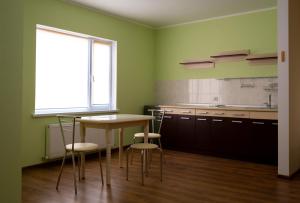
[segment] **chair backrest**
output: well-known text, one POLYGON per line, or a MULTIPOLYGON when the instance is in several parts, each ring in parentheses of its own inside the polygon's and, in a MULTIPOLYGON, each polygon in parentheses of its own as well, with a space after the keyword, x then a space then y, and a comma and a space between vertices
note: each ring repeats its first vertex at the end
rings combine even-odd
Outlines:
POLYGON ((66 148, 66 142, 65 133, 67 132, 71 132, 72 136, 72 151, 74 151, 75 134, 75 130, 76 118, 80 118, 79 116, 71 115, 57 115, 58 120, 59 122, 61 134, 63 142, 64 147, 66 148), (68 128, 63 124, 66 123, 71 124, 71 130, 68 126, 68 128))
POLYGON ((156 133, 160 134, 161 127, 163 122, 165 111, 160 109, 149 109, 147 110, 151 112, 151 114, 154 118, 151 123, 151 131, 152 133, 156 133))

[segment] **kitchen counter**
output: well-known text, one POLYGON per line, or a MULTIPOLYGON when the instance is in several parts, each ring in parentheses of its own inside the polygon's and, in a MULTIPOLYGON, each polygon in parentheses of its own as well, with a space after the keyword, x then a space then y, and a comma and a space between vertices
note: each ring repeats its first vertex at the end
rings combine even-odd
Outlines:
POLYGON ((267 112, 278 112, 278 109, 276 108, 259 107, 249 106, 236 106, 232 105, 222 106, 211 106, 207 105, 191 104, 171 104, 169 105, 159 105, 159 107, 164 108, 182 108, 186 109, 187 108, 194 109, 198 109, 217 110, 225 110, 244 111, 250 111, 267 112))
POLYGON ((173 105, 159 105, 160 108, 165 110, 166 114, 188 115, 195 116, 225 117, 240 118, 258 119, 277 120, 278 112, 277 108, 269 108, 253 106, 236 106, 232 105, 224 106, 211 106, 207 105, 187 104, 175 104, 173 105))
POLYGON ((195 153, 200 153, 228 158, 276 165, 277 161, 278 123, 277 118, 278 114, 277 109, 271 108, 265 108, 258 106, 215 106, 191 104, 177 104, 173 105, 161 105, 159 106, 165 113, 163 124, 161 129, 162 141, 164 148, 195 153))

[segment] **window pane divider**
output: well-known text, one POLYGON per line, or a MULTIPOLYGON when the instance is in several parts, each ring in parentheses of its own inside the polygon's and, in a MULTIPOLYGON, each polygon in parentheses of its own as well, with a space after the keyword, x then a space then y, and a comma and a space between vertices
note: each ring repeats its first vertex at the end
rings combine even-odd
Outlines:
POLYGON ((88 106, 89 104, 88 108, 91 109, 92 109, 92 93, 93 83, 92 85, 93 79, 92 81, 93 77, 93 74, 92 76, 93 72, 92 70, 93 64, 93 40, 91 39, 89 39, 89 61, 88 68, 89 72, 88 76, 89 74, 88 83, 88 106))

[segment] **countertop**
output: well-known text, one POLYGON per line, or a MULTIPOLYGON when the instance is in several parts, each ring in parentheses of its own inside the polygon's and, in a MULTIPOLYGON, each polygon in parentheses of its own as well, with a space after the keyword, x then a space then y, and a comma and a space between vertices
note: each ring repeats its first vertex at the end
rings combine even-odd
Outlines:
POLYGON ((278 112, 278 110, 279 109, 271 107, 273 108, 250 106, 245 106, 231 105, 219 106, 215 106, 196 104, 168 104, 164 105, 159 105, 159 107, 168 108, 185 108, 196 109, 219 110, 223 110, 242 111, 251 111, 268 112, 278 112))

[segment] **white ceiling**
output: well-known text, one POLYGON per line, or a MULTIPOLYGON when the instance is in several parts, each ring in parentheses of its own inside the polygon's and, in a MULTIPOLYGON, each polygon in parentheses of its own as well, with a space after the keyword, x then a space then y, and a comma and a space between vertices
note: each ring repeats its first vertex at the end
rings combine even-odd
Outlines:
POLYGON ((67 1, 80 4, 85 6, 90 7, 115 16, 126 18, 129 20, 153 27, 161 27, 184 23, 211 18, 229 15, 274 7, 276 7, 276 0, 67 0, 67 1))

